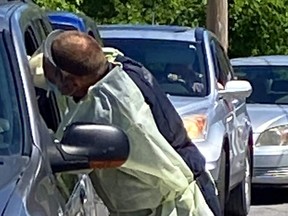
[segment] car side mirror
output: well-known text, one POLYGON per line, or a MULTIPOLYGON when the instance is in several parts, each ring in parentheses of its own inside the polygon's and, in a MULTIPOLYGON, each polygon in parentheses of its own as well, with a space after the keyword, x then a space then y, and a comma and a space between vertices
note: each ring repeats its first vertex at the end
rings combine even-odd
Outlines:
POLYGON ((244 99, 250 96, 252 92, 252 88, 250 83, 248 81, 244 80, 232 80, 227 82, 224 89, 218 91, 219 95, 224 98, 229 98, 233 97, 241 99, 244 99))
POLYGON ((106 168, 120 167, 127 159, 130 151, 128 138, 122 130, 116 127, 107 125, 102 125, 82 123, 74 123, 66 128, 62 139, 60 143, 56 143, 56 147, 52 153, 50 149, 50 159, 53 172, 58 172, 73 171, 85 169, 106 168))

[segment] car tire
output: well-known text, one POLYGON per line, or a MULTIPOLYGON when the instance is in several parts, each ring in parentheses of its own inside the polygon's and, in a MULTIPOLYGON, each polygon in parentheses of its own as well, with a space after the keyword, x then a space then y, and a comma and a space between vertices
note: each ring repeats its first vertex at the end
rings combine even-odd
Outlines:
POLYGON ((226 176, 226 153, 224 149, 223 149, 221 153, 220 160, 220 167, 218 179, 216 182, 216 184, 218 192, 218 196, 220 204, 220 206, 223 213, 225 210, 225 206, 227 193, 226 176))
POLYGON ((245 176, 243 180, 241 182, 236 188, 232 190, 226 207, 227 215, 236 216, 247 216, 249 212, 250 208, 251 200, 251 183, 252 179, 251 172, 251 157, 248 149, 248 151, 245 160, 245 176))

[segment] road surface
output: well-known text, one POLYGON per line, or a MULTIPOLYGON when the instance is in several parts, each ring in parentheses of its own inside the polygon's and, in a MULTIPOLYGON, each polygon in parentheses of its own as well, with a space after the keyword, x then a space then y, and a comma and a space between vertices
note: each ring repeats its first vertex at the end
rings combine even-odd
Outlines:
POLYGON ((257 188, 253 188, 252 193, 252 205, 249 214, 249 216, 288 216, 288 188, 257 188))

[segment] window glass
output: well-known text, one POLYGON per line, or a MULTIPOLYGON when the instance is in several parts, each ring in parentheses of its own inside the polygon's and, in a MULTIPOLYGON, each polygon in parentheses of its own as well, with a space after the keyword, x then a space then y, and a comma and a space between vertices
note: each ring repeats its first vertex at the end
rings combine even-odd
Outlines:
POLYGON ((247 99, 247 103, 273 104, 288 104, 288 66, 270 66, 233 66, 236 78, 242 80, 248 80, 251 85, 253 90, 251 96, 247 99))
POLYGON ((17 98, 13 79, 8 60, 5 57, 6 51, 3 42, 3 37, 0 33, 0 84, 1 88, 0 95, 0 155, 7 155, 20 154, 22 150, 22 134, 21 121, 17 98))
POLYGON ((104 46, 117 48, 127 56, 137 61, 142 63, 145 67, 149 69, 157 80, 161 87, 167 94, 179 96, 205 96, 208 94, 206 70, 201 45, 197 43, 182 41, 163 40, 143 39, 104 39, 104 46))
POLYGON ((51 24, 54 31, 56 29, 69 30, 78 30, 78 29, 71 25, 56 24, 55 22, 55 24, 51 24))
POLYGON ((227 62, 227 59, 225 55, 224 51, 221 46, 217 43, 215 45, 216 50, 216 54, 217 62, 219 70, 219 75, 218 80, 224 87, 227 82, 228 81, 232 79, 230 68, 227 62))

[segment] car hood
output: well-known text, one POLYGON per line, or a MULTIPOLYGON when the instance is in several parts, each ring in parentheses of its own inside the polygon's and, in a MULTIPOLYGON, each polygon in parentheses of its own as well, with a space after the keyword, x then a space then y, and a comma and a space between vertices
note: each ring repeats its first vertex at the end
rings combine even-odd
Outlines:
POLYGON ((247 104, 247 110, 250 117, 254 133, 261 133, 266 130, 273 127, 284 124, 288 124, 288 106, 286 105, 276 105, 256 104, 247 104))
POLYGON ((3 158, 0 154, 0 171, 1 175, 0 182, 0 214, 1 216, 4 212, 5 208, 16 187, 17 183, 21 176, 21 174, 27 162, 27 158, 19 156, 3 156, 3 158))
POLYGON ((208 108, 211 107, 211 103, 208 97, 188 97, 172 96, 168 96, 168 97, 176 109, 178 113, 182 116, 184 115, 195 114, 201 114, 206 113, 208 108))

